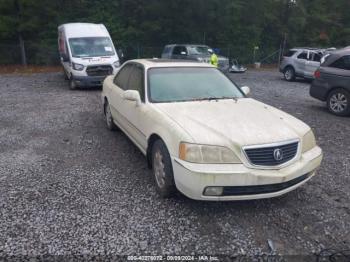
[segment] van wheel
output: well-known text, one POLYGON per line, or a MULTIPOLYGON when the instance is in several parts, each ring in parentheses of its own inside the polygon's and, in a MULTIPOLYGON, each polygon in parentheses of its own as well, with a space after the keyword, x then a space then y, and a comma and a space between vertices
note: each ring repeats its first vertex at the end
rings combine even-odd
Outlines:
POLYGON ((285 80, 289 81, 290 82, 294 81, 295 79, 295 72, 294 68, 289 66, 290 67, 287 67, 284 71, 284 76, 285 80))
POLYGON ((341 116, 345 116, 350 115, 350 94, 347 90, 341 89, 338 89, 331 91, 327 99, 327 105, 330 112, 336 115, 341 116))
POLYGON ((67 74, 67 73, 63 67, 63 69, 64 79, 67 80, 69 80, 69 78, 67 74))
POLYGON ((70 90, 76 90, 77 88, 77 86, 74 80, 73 79, 72 75, 69 79, 69 86, 70 90))
POLYGON ((170 156, 168 151, 163 141, 159 139, 152 145, 152 165, 153 169, 152 170, 154 177, 158 193, 159 193, 162 198, 168 198, 174 195, 176 188, 173 175, 173 170, 170 156))
POLYGON ((106 101, 104 106, 104 110, 106 122, 107 127, 110 131, 114 131, 117 130, 117 127, 114 123, 114 122, 111 112, 110 107, 108 102, 106 101))

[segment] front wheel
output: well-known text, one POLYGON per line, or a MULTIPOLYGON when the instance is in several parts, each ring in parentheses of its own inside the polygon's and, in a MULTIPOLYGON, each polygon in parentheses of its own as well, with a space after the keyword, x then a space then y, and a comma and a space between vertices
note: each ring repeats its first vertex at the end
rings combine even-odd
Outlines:
POLYGON ((107 128, 112 131, 118 130, 117 129, 117 127, 114 123, 114 122, 111 112, 109 103, 106 101, 104 106, 104 110, 106 122, 107 128))
POLYGON ((336 115, 341 116, 345 116, 350 115, 350 93, 347 91, 343 89, 338 89, 331 91, 331 92, 328 97, 327 101, 327 105, 330 112, 336 115))
POLYGON ((77 86, 72 76, 70 76, 69 81, 69 86, 70 90, 76 90, 77 88, 77 86))
POLYGON ((295 70, 291 67, 287 67, 284 71, 284 76, 285 80, 289 81, 290 82, 294 81, 295 79, 295 70))
POLYGON ((163 141, 158 139, 153 145, 152 150, 152 161, 153 173, 156 184, 157 190, 162 198, 168 198, 172 196, 176 192, 176 188, 174 180, 173 171, 171 160, 169 153, 163 141))

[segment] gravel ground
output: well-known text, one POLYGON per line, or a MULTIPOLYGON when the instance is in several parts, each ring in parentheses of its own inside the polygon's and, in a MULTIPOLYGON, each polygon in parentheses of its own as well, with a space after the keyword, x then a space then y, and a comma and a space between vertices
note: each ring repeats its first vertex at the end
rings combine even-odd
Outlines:
POLYGON ((271 253, 271 242, 277 254, 290 255, 308 255, 318 253, 325 249, 344 250, 350 247, 350 138, 350 118, 341 118, 328 114, 324 104, 309 97, 308 93, 309 83, 301 81, 290 83, 283 81, 279 73, 272 71, 249 71, 245 74, 231 76, 238 84, 251 86, 253 97, 283 110, 301 119, 313 127, 319 144, 324 149, 324 160, 317 176, 303 186, 281 198, 255 201, 215 203, 197 202, 180 195, 168 200, 161 199, 156 193, 151 174, 147 167, 145 158, 122 132, 109 132, 105 126, 100 103, 100 89, 69 91, 61 73, 47 73, 28 75, 0 75, 0 256, 11 255, 37 256, 45 254, 58 255, 70 255, 159 254, 206 254, 255 255, 271 253))

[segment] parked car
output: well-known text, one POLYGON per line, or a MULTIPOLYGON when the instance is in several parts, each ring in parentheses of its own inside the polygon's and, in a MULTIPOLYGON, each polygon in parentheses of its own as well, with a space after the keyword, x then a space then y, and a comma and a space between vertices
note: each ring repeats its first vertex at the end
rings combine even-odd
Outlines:
POLYGON ((103 24, 80 23, 70 23, 61 25, 58 28, 58 39, 59 53, 61 61, 66 77, 69 81, 69 85, 70 89, 75 89, 78 87, 101 86, 103 81, 106 76, 115 73, 116 69, 120 67, 120 63, 119 58, 110 36, 106 28, 103 24))
POLYGON ((325 50, 309 48, 294 48, 289 50, 286 54, 285 53, 281 62, 279 70, 283 73, 285 80, 290 81, 294 81, 298 77, 309 79, 313 79, 314 73, 320 65, 320 62, 325 50))
POLYGON ((247 97, 249 91, 248 87, 239 87, 220 71, 209 64, 192 62, 176 62, 158 59, 134 60, 126 62, 115 76, 108 76, 103 83, 102 100, 107 126, 111 130, 119 128, 129 137, 147 158, 149 166, 152 167, 156 187, 163 198, 172 195, 177 189, 189 198, 200 200, 243 200, 276 197, 295 189, 314 176, 322 158, 322 151, 316 144, 314 135, 309 126, 292 116, 277 109, 247 97))
POLYGON ((325 61, 321 65, 319 69, 315 73, 315 79, 312 83, 310 89, 310 95, 315 98, 327 102, 327 105, 330 112, 336 115, 343 116, 350 115, 350 48, 344 48, 346 49, 339 50, 325 57, 325 61))
MULTIPOLYGON (((210 51, 213 49, 205 45, 182 44, 181 44, 174 44, 170 45, 166 45, 164 49, 161 57, 164 59, 180 59, 197 61, 207 63, 209 63, 211 54, 210 51)), ((219 64, 218 67, 221 70, 226 72, 229 68, 229 59, 223 56, 218 55, 219 64)))

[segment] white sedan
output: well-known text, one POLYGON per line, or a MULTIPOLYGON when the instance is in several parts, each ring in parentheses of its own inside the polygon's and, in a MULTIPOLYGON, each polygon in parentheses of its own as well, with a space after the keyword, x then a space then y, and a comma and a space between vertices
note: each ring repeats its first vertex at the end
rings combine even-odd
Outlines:
POLYGON ((279 196, 295 189, 313 177, 322 160, 322 151, 316 144, 314 135, 309 126, 294 117, 275 108, 248 97, 249 87, 238 87, 220 71, 207 64, 192 62, 180 62, 158 59, 128 61, 123 65, 116 75, 107 77, 103 83, 102 100, 107 125, 110 130, 119 128, 131 139, 147 158, 149 166, 153 171, 156 186, 161 196, 168 197, 178 190, 189 198, 200 200, 241 200, 267 198, 279 196))

